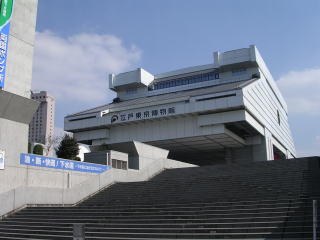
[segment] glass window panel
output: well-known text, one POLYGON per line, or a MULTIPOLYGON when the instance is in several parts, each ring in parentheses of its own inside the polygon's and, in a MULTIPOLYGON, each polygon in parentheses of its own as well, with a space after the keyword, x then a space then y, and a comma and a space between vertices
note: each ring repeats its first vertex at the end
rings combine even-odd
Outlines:
POLYGON ((127 89, 126 92, 128 95, 137 93, 137 89, 127 89))
POLYGON ((187 84, 187 80, 186 79, 182 79, 182 84, 185 85, 187 84))

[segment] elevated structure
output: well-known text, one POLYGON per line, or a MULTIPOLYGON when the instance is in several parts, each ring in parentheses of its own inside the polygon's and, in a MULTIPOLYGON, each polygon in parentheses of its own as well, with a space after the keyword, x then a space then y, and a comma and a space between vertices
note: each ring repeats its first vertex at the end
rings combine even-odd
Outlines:
POLYGON ((32 121, 29 126, 29 142, 35 142, 45 144, 53 137, 54 133, 54 123, 55 103, 54 98, 45 91, 42 91, 38 93, 32 93, 31 96, 32 99, 41 103, 37 111, 33 117, 32 121))
POLYGON ((90 144, 93 150, 96 146, 106 145, 111 149, 129 153, 128 143, 135 140, 170 150, 170 158, 186 161, 198 164, 210 164, 226 162, 235 162, 269 160, 295 157, 295 149, 288 122, 288 113, 287 106, 274 80, 256 47, 253 45, 248 48, 239 49, 222 53, 214 52, 214 64, 191 67, 157 75, 153 75, 142 69, 132 71, 115 75, 110 75, 109 88, 116 92, 117 96, 112 103, 67 116, 65 120, 65 130, 73 132, 75 137, 79 142, 90 144))

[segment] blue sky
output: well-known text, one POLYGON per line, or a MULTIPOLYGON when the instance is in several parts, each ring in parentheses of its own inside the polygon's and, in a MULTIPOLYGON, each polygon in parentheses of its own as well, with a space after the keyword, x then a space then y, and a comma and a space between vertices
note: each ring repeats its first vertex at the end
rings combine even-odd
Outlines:
POLYGON ((36 39, 33 89, 48 89, 56 99, 56 128, 63 128, 63 116, 110 101, 114 95, 107 89, 107 73, 127 71, 140 66, 154 74, 189 66, 213 63, 212 52, 217 51, 225 51, 245 47, 255 43, 258 48, 288 102, 289 108, 289 119, 299 156, 320 154, 320 99, 319 95, 320 87, 320 1, 274 0, 265 1, 249 0, 187 0, 134 0, 39 0, 36 39))

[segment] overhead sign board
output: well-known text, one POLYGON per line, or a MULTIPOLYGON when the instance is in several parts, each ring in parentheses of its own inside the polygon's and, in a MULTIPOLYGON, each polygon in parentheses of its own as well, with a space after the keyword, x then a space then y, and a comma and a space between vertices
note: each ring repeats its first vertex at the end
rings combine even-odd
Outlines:
POLYGON ((5 167, 5 151, 1 151, 0 149, 0 170, 3 170, 5 167))
POLYGON ((64 170, 85 172, 96 173, 101 173, 106 171, 110 169, 111 167, 109 166, 89 163, 77 161, 62 159, 58 158, 54 158, 43 156, 31 154, 24 154, 23 152, 20 156, 20 164, 38 167, 52 168, 57 169, 64 170))
POLYGON ((0 89, 4 88, 6 69, 6 65, 7 55, 8 45, 10 26, 10 21, 12 14, 13 8, 13 4, 14 0, 0 0, 0 89))

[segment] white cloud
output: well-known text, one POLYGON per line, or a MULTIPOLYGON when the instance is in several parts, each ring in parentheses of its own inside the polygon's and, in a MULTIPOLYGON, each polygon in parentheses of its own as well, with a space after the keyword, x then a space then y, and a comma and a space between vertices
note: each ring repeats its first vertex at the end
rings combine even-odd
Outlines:
POLYGON ((57 100, 81 102, 86 102, 90 101, 93 105, 97 102, 101 102, 106 99, 107 87, 108 89, 107 73, 110 73, 123 71, 139 61, 141 56, 141 51, 135 46, 126 47, 120 39, 112 35, 89 34, 83 33, 71 36, 67 38, 63 38, 50 31, 36 32, 33 80, 33 89, 38 90, 48 90, 57 100))
POLYGON ((64 129, 59 127, 55 127, 54 132, 54 138, 62 139, 66 133, 67 134, 73 136, 73 134, 69 132, 64 131, 64 129))
POLYGON ((307 69, 300 71, 290 71, 279 79, 277 83, 283 94, 288 105, 290 115, 289 120, 295 128, 292 129, 294 134, 298 157, 320 155, 320 149, 319 123, 320 115, 320 68, 315 68, 313 69, 307 69))
POLYGON ((308 69, 301 71, 292 71, 286 74, 279 79, 277 83, 283 94, 288 104, 290 114, 291 113, 301 113, 315 115, 320 115, 320 68, 316 69, 308 69))

